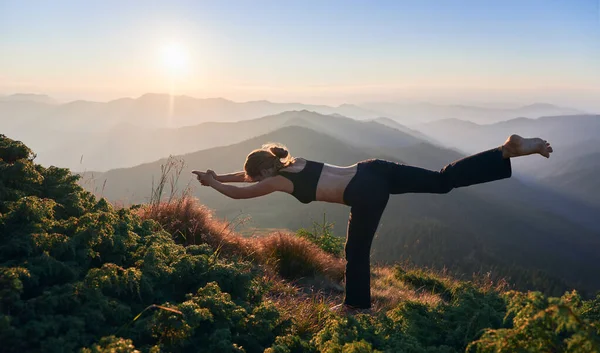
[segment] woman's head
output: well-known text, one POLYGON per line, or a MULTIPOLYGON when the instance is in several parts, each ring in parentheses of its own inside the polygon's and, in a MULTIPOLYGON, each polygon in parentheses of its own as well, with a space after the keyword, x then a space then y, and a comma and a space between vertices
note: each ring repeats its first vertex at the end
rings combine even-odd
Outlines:
POLYGON ((257 149, 251 152, 247 157, 244 166, 244 170, 248 179, 258 181, 270 176, 276 175, 279 170, 290 165, 295 160, 290 156, 286 147, 280 144, 271 143, 269 144, 263 145, 261 149, 257 149))

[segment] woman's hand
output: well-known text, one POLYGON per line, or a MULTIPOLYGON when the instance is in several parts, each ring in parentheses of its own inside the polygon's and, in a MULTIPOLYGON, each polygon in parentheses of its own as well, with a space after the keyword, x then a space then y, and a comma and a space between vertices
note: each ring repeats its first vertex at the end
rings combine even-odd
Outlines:
POLYGON ((201 183, 206 186, 211 186, 211 182, 215 181, 217 179, 217 175, 214 171, 210 170, 207 170, 207 171, 202 178, 201 183))
POLYGON ((217 176, 215 172, 211 170, 207 170, 207 172, 203 172, 195 170, 191 172, 196 175, 197 175, 197 178, 203 186, 210 186, 211 181, 216 180, 217 176))
POLYGON ((247 187, 241 187, 225 184, 228 182, 242 182, 246 172, 237 172, 223 176, 223 175, 218 176, 214 171, 208 170, 205 172, 195 170, 191 172, 196 175, 201 184, 205 186, 209 186, 224 195, 234 199, 245 199, 257 197, 269 194, 275 191, 285 191, 289 193, 285 188, 287 184, 282 185, 286 180, 283 178, 268 178, 247 187))
POLYGON ((217 179, 217 175, 214 171, 209 169, 210 170, 207 170, 206 174, 208 174, 212 175, 212 178, 216 180, 217 179))

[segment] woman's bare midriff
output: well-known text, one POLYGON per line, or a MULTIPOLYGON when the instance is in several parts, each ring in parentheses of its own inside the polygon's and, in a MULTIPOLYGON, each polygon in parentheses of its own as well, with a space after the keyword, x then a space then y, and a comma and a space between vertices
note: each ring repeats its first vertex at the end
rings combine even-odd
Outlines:
MULTIPOLYGON (((319 201, 344 204, 343 196, 347 185, 348 185, 356 173, 358 164, 356 164, 349 166, 338 166, 325 163, 323 168, 317 185, 316 200, 319 201)), ((307 163, 304 159, 299 158, 293 165, 285 169, 286 171, 293 172, 300 172, 307 163)))

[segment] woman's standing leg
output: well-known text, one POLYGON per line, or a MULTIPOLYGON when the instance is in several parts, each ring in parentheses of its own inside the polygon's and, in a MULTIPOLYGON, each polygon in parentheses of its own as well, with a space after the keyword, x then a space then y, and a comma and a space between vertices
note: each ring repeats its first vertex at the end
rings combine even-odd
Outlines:
POLYGON ((371 202, 352 206, 348 224, 347 239, 345 246, 345 253, 347 262, 346 266, 345 279, 346 285, 344 303, 355 308, 366 309, 371 307, 370 284, 370 253, 372 241, 389 198, 389 193, 384 197, 382 196, 377 198, 378 202, 371 202))

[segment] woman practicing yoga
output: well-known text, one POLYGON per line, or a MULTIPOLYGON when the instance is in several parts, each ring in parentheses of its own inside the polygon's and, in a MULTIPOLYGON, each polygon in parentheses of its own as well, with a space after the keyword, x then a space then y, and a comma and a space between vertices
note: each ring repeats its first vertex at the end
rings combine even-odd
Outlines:
POLYGON ((438 172, 379 159, 366 160, 353 165, 344 167, 331 165, 299 158, 292 158, 283 146, 272 144, 251 152, 247 157, 243 171, 217 176, 211 169, 206 172, 193 171, 203 185, 211 187, 223 194, 235 199, 244 199, 258 197, 277 191, 289 193, 303 203, 314 201, 323 201, 347 205, 351 207, 345 246, 346 265, 345 278, 345 295, 343 303, 334 308, 348 312, 371 308, 370 285, 370 254, 371 244, 390 194, 415 193, 447 193, 456 188, 508 178, 512 175, 510 158, 538 153, 547 158, 553 150, 549 143, 539 138, 523 138, 517 135, 511 135, 502 146, 464 158, 447 165, 438 172), (224 184, 230 182, 257 182, 247 188, 224 184))

